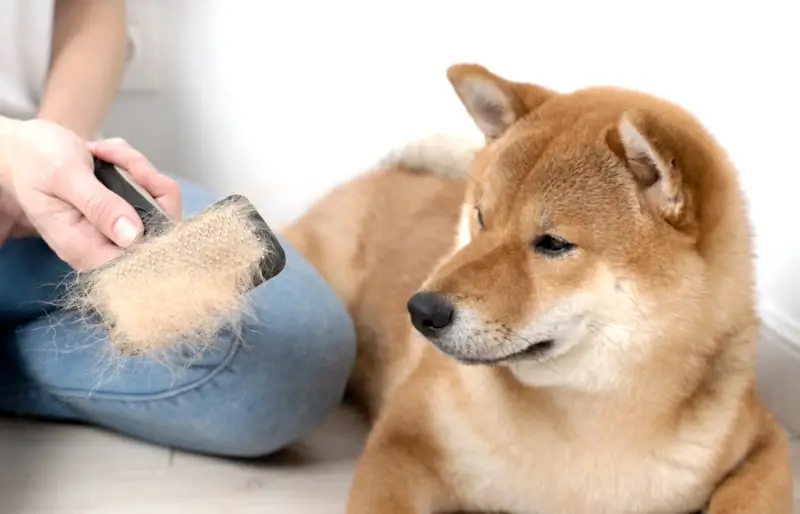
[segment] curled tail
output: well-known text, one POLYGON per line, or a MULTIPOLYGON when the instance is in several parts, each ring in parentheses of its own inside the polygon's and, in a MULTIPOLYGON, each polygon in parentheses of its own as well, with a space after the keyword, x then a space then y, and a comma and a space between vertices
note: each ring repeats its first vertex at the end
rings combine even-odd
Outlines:
POLYGON ((389 152, 379 163, 380 167, 396 166, 431 174, 438 177, 448 179, 461 179, 466 177, 477 153, 483 147, 482 143, 474 139, 452 135, 440 134, 435 134, 424 138, 410 142, 389 152))

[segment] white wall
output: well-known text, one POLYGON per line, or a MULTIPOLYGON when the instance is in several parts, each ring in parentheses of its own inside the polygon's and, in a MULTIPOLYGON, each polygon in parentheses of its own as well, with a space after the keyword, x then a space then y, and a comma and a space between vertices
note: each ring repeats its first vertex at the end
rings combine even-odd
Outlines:
POLYGON ((504 75, 564 90, 602 83, 634 87, 670 98, 693 110, 729 149, 750 200, 757 239, 760 291, 767 321, 800 344, 800 299, 800 239, 797 235, 800 171, 796 150, 800 144, 799 6, 796 1, 722 2, 673 1, 667 2, 473 1, 404 2, 205 0, 130 0, 131 5, 156 2, 161 5, 162 86, 156 95, 122 95, 113 109, 106 131, 129 138, 164 169, 194 179, 221 194, 240 192, 250 197, 273 225, 280 226, 296 216, 328 188, 363 170, 392 145, 438 130, 477 134, 444 77, 447 66, 458 61, 477 61, 504 75))

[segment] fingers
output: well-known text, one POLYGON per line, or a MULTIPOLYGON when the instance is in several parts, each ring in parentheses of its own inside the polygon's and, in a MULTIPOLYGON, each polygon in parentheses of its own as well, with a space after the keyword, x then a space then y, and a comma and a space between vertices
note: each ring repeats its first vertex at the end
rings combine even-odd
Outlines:
POLYGON ((65 262, 78 271, 89 271, 120 255, 123 251, 99 230, 78 210, 67 200, 53 198, 52 202, 48 204, 46 214, 42 216, 38 216, 24 222, 24 226, 20 226, 19 232, 15 229, 14 236, 21 237, 30 234, 30 230, 34 229, 61 260, 65 262))
POLYGON ((58 237, 54 240, 48 237, 44 237, 45 241, 54 249, 58 249, 56 252, 58 256, 76 270, 83 272, 92 270, 121 255, 121 249, 100 233, 85 217, 74 224, 69 225, 69 233, 74 237, 73 241, 65 241, 58 237), (76 245, 75 241, 79 241, 81 246, 76 245))
POLYGON ((120 247, 125 248, 132 244, 143 231, 143 225, 136 212, 132 206, 120 197, 105 187, 94 175, 90 170, 78 172, 66 170, 62 173, 54 173, 53 193, 73 206, 103 235, 120 247))
POLYGON ((84 218, 74 229, 78 239, 86 243, 88 247, 92 248, 92 252, 81 252, 72 260, 72 264, 75 269, 79 271, 88 271, 94 269, 119 256, 122 252, 119 247, 112 243, 101 234, 84 218))
POLYGON ((128 172, 136 183, 146 190, 157 202, 172 220, 180 220, 182 207, 179 187, 176 181, 158 172, 146 157, 122 139, 115 138, 89 143, 89 149, 95 156, 118 166, 128 172))
MULTIPOLYGON (((52 179, 52 195, 78 210, 72 211, 77 218, 65 220, 59 223, 52 219, 50 229, 57 225, 74 226, 80 229, 80 233, 69 231, 60 231, 44 230, 49 227, 36 227, 51 247, 61 249, 59 256, 77 269, 90 269, 103 263, 119 254, 121 248, 128 247, 137 240, 143 231, 143 224, 133 207, 122 198, 105 187, 87 166, 87 170, 55 170, 52 179), (79 255, 68 255, 76 245, 84 249, 79 255), (61 240, 69 232, 71 238, 80 238, 80 243, 61 240)), ((94 156, 111 163, 128 172, 132 179, 152 196, 172 220, 179 220, 181 215, 181 204, 179 187, 175 181, 158 173, 147 159, 120 138, 89 143, 88 148, 94 156)))
POLYGON ((66 242, 59 236, 52 234, 43 235, 46 242, 55 249, 58 256, 76 270, 85 272, 96 268, 115 258, 121 254, 121 249, 100 233, 86 218, 64 225, 69 227, 68 233, 75 239, 66 242), (78 241, 81 245, 75 245, 78 241))

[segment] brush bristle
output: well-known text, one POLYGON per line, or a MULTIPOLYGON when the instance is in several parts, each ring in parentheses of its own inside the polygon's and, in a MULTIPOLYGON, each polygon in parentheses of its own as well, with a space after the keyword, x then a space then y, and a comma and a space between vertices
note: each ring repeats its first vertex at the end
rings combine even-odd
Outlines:
POLYGON ((246 310, 245 293, 264 280, 261 264, 272 250, 259 235, 259 228, 253 224, 253 206, 244 199, 216 204, 201 214, 177 224, 163 227, 111 263, 80 278, 70 297, 70 304, 88 315, 97 315, 108 333, 110 342, 118 351, 128 354, 161 352, 179 346, 208 347, 222 329, 236 328, 246 310))

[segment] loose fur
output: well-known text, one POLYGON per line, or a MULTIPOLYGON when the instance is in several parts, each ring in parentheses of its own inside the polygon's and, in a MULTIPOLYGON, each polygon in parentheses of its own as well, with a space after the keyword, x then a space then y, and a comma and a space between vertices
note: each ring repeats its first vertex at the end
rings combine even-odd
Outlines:
MULTIPOLYGON (((688 112, 666 101, 624 89, 596 87, 564 94, 536 85, 509 81, 476 64, 461 64, 447 70, 454 91, 487 139, 470 164, 440 172, 440 158, 392 159, 330 193, 285 231, 286 238, 310 259, 346 303, 356 323, 360 349, 349 389, 375 422, 352 483, 348 514, 428 514, 459 511, 522 514, 684 514, 705 509, 712 514, 790 514, 793 505, 786 436, 754 393, 754 348, 758 325, 754 305, 751 233, 735 170, 718 144, 688 112)), ((436 155, 448 154, 451 146, 441 143, 436 155)))
POLYGON ((250 219, 254 207, 246 200, 217 203, 201 214, 179 223, 155 228, 147 238, 107 265, 86 274, 77 276, 70 294, 66 297, 67 307, 82 312, 86 320, 99 318, 99 324, 107 332, 111 346, 122 354, 143 354, 163 360, 167 359, 171 350, 201 350, 211 344, 218 333, 224 329, 237 332, 248 307, 243 295, 263 279, 260 264, 272 251, 258 236, 259 230, 250 219))

